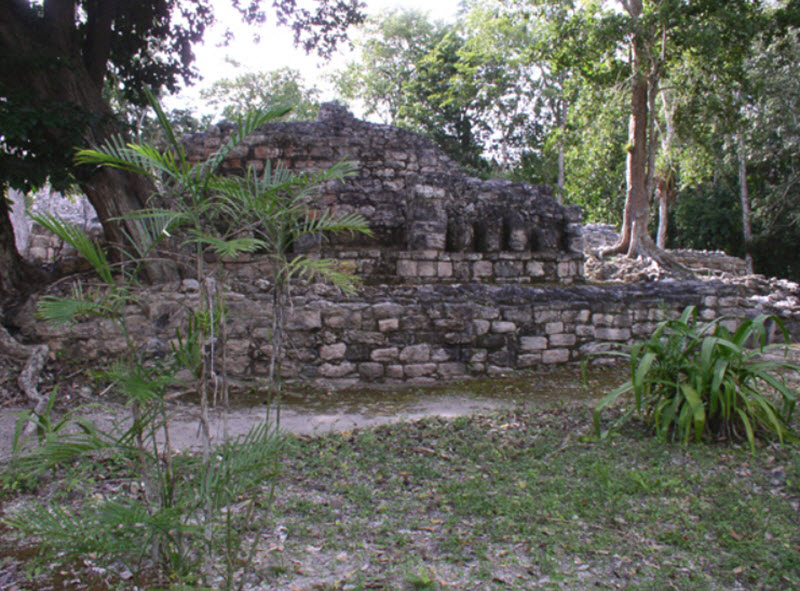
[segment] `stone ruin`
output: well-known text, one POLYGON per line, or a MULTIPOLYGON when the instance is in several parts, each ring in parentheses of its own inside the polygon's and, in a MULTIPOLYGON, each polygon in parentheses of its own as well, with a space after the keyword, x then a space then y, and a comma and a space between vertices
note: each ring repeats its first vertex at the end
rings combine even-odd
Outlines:
MULTIPOLYGON (((316 122, 273 123, 250 136, 224 163, 224 170, 240 173, 246 165, 261 169, 268 158, 296 171, 319 171, 346 157, 356 165, 357 175, 325 186, 313 207, 360 213, 368 220, 376 236, 294 245, 298 250, 319 251, 354 263, 365 284, 354 296, 325 285, 308 285, 294 290, 287 326, 289 346, 281 363, 285 377, 338 386, 367 382, 427 384, 440 380, 509 374, 527 368, 573 361, 650 336, 659 320, 678 315, 685 306, 696 306, 702 319, 779 314, 795 338, 800 337, 800 289, 795 283, 752 276, 701 281, 657 280, 633 284, 584 284, 583 239, 578 208, 558 206, 546 188, 505 181, 482 181, 470 178, 428 141, 406 130, 359 121, 339 106, 324 105, 316 122)), ((250 380, 266 377, 271 359, 272 289, 255 258, 251 264, 237 265, 237 276, 229 288, 226 363, 232 377, 250 380)), ((148 289, 127 321, 152 356, 170 355, 169 343, 200 296, 196 280, 189 279, 148 289)), ((68 357, 88 360, 121 353, 125 341, 107 320, 86 319, 67 329, 37 322, 32 312, 18 329, 28 342, 45 342, 68 357)), ((225 142, 232 127, 223 124, 186 138, 188 154, 201 160, 225 142)), ((596 232, 587 233, 587 245, 591 248, 596 232)))
MULTIPOLYGON (((360 121, 340 105, 324 103, 315 122, 284 122, 268 124, 249 136, 223 163, 222 172, 242 174, 247 166, 261 172, 268 160, 296 172, 317 172, 345 159, 356 166, 356 175, 326 184, 313 207, 340 213, 359 213, 368 221, 375 237, 334 236, 326 245, 315 243, 295 245, 299 250, 325 250, 325 254, 352 262, 366 284, 453 282, 527 283, 549 282, 567 284, 583 279, 583 249, 579 207, 562 207, 552 198, 550 188, 500 180, 483 181, 469 177, 448 157, 422 136, 399 128, 360 121)), ((206 132, 184 137, 190 160, 203 160, 227 140, 233 125, 221 123, 206 132)))

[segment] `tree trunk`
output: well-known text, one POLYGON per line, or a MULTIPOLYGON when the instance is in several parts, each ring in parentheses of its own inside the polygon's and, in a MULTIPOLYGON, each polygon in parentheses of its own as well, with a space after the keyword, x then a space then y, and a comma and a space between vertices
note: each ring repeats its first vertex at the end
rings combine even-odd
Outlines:
MULTIPOLYGON (((70 154, 76 147, 87 147, 100 144, 120 130, 111 109, 103 98, 103 78, 90 71, 90 64, 83 58, 77 37, 63 32, 74 27, 74 4, 53 2, 48 5, 52 11, 43 19, 33 18, 27 9, 6 2, 0 4, 0 55, 15 55, 19 64, 29 63, 29 67, 17 66, 3 71, 5 76, 14 76, 13 85, 14 93, 23 88, 31 109, 42 109, 44 113, 55 104, 63 105, 63 113, 78 114, 83 125, 82 139, 73 139, 62 120, 50 125, 45 119, 40 132, 49 143, 70 154), (63 15, 56 10, 60 5, 66 10, 63 15), (35 67, 37 63, 45 63, 51 67, 35 67), (84 145, 73 146, 76 141, 84 145)), ((121 220, 113 219, 145 207, 152 188, 144 180, 123 172, 106 169, 93 170, 74 170, 74 176, 97 212, 109 242, 113 244, 126 244, 129 238, 141 247, 145 242, 145 225, 139 220, 121 220)), ((162 281, 170 276, 165 265, 157 262, 144 267, 150 281, 162 281)), ((0 221, 0 243, 11 244, 5 223, 0 221)), ((21 181, 35 184, 41 180, 26 178, 21 181)), ((4 205, 1 217, 7 217, 4 205)), ((1 184, 9 179, 0 179, 1 184)))
POLYGON ((0 312, 4 308, 3 304, 21 296, 28 277, 27 268, 16 247, 13 227, 10 220, 8 202, 5 195, 5 189, 0 186, 0 312))
POLYGON ((738 142, 738 170, 740 190, 740 198, 742 213, 743 235, 745 246, 745 258, 747 267, 747 271, 750 275, 754 272, 752 255, 751 253, 752 237, 751 216, 749 200, 749 190, 747 180, 746 155, 746 147, 744 134, 740 131, 737 138, 738 142))
POLYGON ((668 227, 668 213, 670 198, 670 190, 668 181, 659 175, 655 180, 655 197, 659 206, 659 220, 656 244, 658 248, 662 249, 666 248, 666 242, 668 227))
MULTIPOLYGON (((631 113, 629 123, 629 142, 627 147, 626 170, 626 199, 621 236, 618 243, 600 252, 601 256, 624 253, 630 257, 652 253, 655 246, 648 233, 648 228, 650 209, 647 191, 647 137, 648 115, 648 81, 642 70, 642 40, 635 37, 632 44, 632 71, 633 77, 631 93, 631 113)), ((641 13, 641 5, 638 4, 639 14, 631 14, 636 19, 641 13)))

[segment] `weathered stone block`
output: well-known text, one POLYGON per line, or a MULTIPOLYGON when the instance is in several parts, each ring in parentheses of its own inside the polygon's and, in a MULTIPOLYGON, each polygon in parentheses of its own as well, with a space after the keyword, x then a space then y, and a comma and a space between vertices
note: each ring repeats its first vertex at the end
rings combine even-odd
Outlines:
POLYGON ((355 364, 345 361, 346 362, 337 364, 331 363, 324 363, 319 366, 319 375, 325 378, 342 378, 352 373, 356 368, 355 364))
POLYGON ((318 329, 322 327, 322 323, 320 310, 316 309, 297 309, 292 313, 290 313, 287 319, 287 329, 297 331, 318 329))
POLYGON ((545 324, 545 330, 546 334, 550 335, 564 332, 564 326, 563 322, 551 322, 545 324))
POLYGON ((545 276, 545 269, 543 263, 536 261, 529 261, 526 265, 526 273, 532 278, 541 278, 545 276))
POLYGON ((377 380, 383 377, 385 373, 384 365, 380 363, 368 362, 358 364, 358 372, 361 377, 366 380, 371 381, 377 380))
POLYGON ((492 332, 499 334, 512 333, 517 330, 517 326, 514 322, 502 321, 497 320, 492 322, 491 327, 492 332))
POLYGON ((427 344, 420 344, 418 345, 413 345, 403 348, 399 355, 399 360, 408 363, 418 363, 430 361, 430 346, 427 344))
POLYGON ((476 319, 472 321, 472 326, 474 334, 479 336, 484 335, 488 333, 491 327, 490 321, 482 319, 476 319))
POLYGON ((396 318, 387 318, 378 321, 378 328, 381 333, 386 332, 397 331, 399 328, 399 320, 396 318))
POLYGON ((548 336, 550 347, 567 347, 575 345, 576 341, 576 334, 562 333, 560 334, 553 334, 548 336))
POLYGON ((417 275, 420 277, 428 277, 428 278, 437 276, 437 265, 439 264, 434 261, 419 261, 417 264, 417 275))
POLYGON ((397 261, 397 266, 396 271, 398 276, 403 277, 416 277, 418 273, 417 270, 417 262, 412 260, 406 259, 401 259, 397 261))
POLYGON ((427 363, 423 364, 412 364, 404 366, 404 373, 407 378, 417 378, 423 376, 428 376, 435 373, 437 369, 437 364, 433 363, 427 363))
POLYGON ((565 363, 569 361, 570 355, 570 351, 567 349, 553 349, 542 352, 542 363, 546 364, 565 363))
POLYGON ((450 378, 459 377, 467 375, 467 368, 464 363, 454 362, 450 362, 448 363, 440 363, 438 367, 438 373, 443 378, 450 378))
POLYGON ((404 369, 402 365, 389 365, 385 367, 385 374, 387 378, 394 379, 402 379, 404 376, 404 369))
POLYGON ((454 272, 452 263, 447 261, 442 262, 437 262, 437 276, 444 278, 449 278, 453 276, 454 272))
POLYGON ((388 348, 381 348, 373 350, 370 356, 371 360, 377 362, 386 362, 398 360, 399 350, 397 347, 390 347, 388 348))
POLYGON ((517 366, 520 368, 527 368, 532 367, 538 365, 542 363, 542 357, 541 353, 530 353, 528 354, 519 355, 517 359, 517 366))
POLYGON ((491 277, 493 272, 493 264, 489 261, 478 261, 473 263, 472 270, 472 275, 476 278, 480 278, 491 277))
POLYGON ((390 302, 382 302, 372 306, 372 311, 376 319, 396 318, 404 313, 404 308, 402 305, 390 302))
POLYGON ((595 338, 600 340, 624 342, 630 340, 632 335, 630 328, 619 328, 597 327, 595 331, 595 338))
POLYGON ((526 352, 543 350, 547 348, 548 342, 546 337, 535 336, 520 337, 520 349, 526 352))
POLYGON ((333 344, 321 346, 319 352, 320 358, 325 361, 339 360, 344 358, 347 350, 347 345, 341 342, 333 344))

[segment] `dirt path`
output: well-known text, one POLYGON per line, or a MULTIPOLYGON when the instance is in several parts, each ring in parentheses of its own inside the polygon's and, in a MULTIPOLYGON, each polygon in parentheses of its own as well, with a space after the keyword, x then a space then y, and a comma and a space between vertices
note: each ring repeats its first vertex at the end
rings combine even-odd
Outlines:
MULTIPOLYGON (((445 396, 424 396, 411 403, 398 403, 392 400, 372 402, 358 408, 347 402, 339 404, 329 404, 322 408, 310 408, 304 405, 288 404, 281 409, 280 420, 281 429, 294 434, 312 435, 335 431, 343 432, 357 428, 404 421, 410 421, 433 415, 452 417, 506 408, 514 404, 509 401, 480 398, 445 396)), ((199 409, 194 405, 173 406, 170 435, 174 447, 180 450, 199 449, 199 409)), ((232 409, 227 416, 228 435, 234 437, 247 433, 252 427, 265 418, 266 406, 232 409)), ((0 410, 0 461, 7 459, 12 452, 15 429, 19 414, 26 409, 20 408, 8 408, 0 410)), ((121 405, 106 403, 101 406, 92 407, 80 415, 89 418, 102 429, 111 426, 115 418, 126 415, 128 411, 121 405)), ((212 436, 216 442, 224 438, 224 421, 222 412, 212 412, 212 436)))

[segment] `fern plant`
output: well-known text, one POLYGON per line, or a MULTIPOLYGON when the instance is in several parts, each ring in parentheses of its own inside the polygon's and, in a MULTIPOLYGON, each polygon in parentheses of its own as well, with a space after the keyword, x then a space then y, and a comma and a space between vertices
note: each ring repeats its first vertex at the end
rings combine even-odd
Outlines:
POLYGON ((595 426, 600 434, 600 413, 609 406, 624 399, 629 405, 620 422, 626 421, 634 414, 642 418, 660 439, 684 442, 718 439, 747 441, 753 451, 758 437, 772 436, 781 442, 792 442, 798 439, 790 421, 797 402, 797 392, 785 379, 787 373, 800 371, 800 367, 789 362, 783 357, 789 345, 789 335, 779 317, 763 315, 741 321, 733 333, 724 325, 725 317, 709 322, 699 322, 696 307, 686 308, 678 319, 660 322, 649 340, 633 345, 629 350, 615 353, 629 361, 631 378, 597 403, 594 414, 595 426), (773 324, 781 342, 768 344, 768 324, 773 324))

